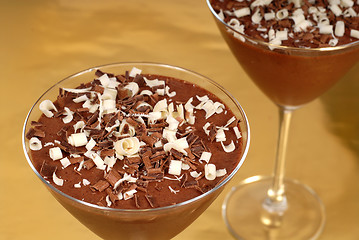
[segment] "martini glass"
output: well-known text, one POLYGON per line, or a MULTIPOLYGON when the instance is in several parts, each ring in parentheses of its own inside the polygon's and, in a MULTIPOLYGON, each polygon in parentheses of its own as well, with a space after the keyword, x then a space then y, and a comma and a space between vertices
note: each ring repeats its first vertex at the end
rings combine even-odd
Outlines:
POLYGON ((213 15, 219 30, 236 58, 248 75, 267 97, 279 107, 279 134, 273 175, 269 177, 255 176, 244 180, 228 194, 223 205, 223 215, 228 228, 234 237, 241 239, 314 239, 320 235, 325 222, 325 212, 323 204, 315 192, 305 185, 297 181, 284 178, 286 149, 289 127, 293 111, 308 103, 318 97, 335 84, 359 59, 359 41, 351 44, 334 47, 307 49, 274 45, 251 38, 239 32, 220 18, 212 7, 211 1, 207 0, 207 4, 213 15))
POLYGON ((169 239, 175 236, 182 231, 194 221, 217 197, 223 190, 226 184, 240 168, 247 154, 249 146, 250 134, 248 122, 245 114, 238 102, 222 87, 214 81, 194 72, 181 68, 164 64, 150 63, 117 63, 93 68, 74 74, 59 82, 46 91, 34 104, 28 114, 24 124, 22 140, 25 155, 30 166, 34 172, 59 203, 84 225, 100 237, 104 239, 169 239), (242 150, 240 154, 236 168, 227 177, 211 190, 193 199, 174 205, 150 209, 118 209, 103 207, 85 202, 74 198, 60 191, 43 178, 39 172, 39 167, 32 160, 28 141, 25 136, 31 126, 31 121, 37 121, 42 113, 39 109, 39 104, 45 99, 56 99, 59 88, 73 88, 92 79, 97 69, 104 72, 117 73, 123 73, 127 70, 131 70, 133 66, 142 70, 144 74, 148 73, 172 77, 194 83, 202 87, 216 95, 231 109, 234 114, 240 121, 240 126, 242 134, 242 150))

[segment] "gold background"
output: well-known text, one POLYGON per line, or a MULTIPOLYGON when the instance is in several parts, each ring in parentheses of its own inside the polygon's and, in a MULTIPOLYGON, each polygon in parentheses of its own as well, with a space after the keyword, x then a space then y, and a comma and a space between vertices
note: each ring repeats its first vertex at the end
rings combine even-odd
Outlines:
MULTIPOLYGON (((21 140, 22 125, 29 109, 42 93, 56 82, 71 74, 87 68, 108 63, 130 61, 146 61, 166 63, 183 67, 196 71, 217 81, 232 93, 244 108, 249 118, 252 132, 252 141, 247 160, 225 191, 203 215, 175 239, 232 239, 221 217, 221 204, 230 187, 246 177, 260 174, 271 175, 277 134, 277 109, 251 82, 238 64, 221 37, 204 0, 144 0, 118 1, 75 0, 0 1, 0 72, 1 84, 0 198, 0 239, 98 239, 60 206, 37 178, 28 165, 22 151, 21 140)), ((326 94, 295 113, 290 134, 286 175, 311 186, 320 196, 326 207, 327 223, 320 240, 349 239, 359 239, 359 84, 358 77, 359 69, 358 65, 338 84, 326 94)))

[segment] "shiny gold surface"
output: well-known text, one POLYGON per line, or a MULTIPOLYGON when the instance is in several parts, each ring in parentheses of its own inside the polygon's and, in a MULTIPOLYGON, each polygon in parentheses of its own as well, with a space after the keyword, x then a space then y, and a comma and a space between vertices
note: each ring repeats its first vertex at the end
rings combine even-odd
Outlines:
MULTIPOLYGON (((21 140, 22 125, 28 111, 38 96, 57 81, 83 69, 108 63, 128 61, 142 61, 161 62, 188 68, 214 79, 230 91, 246 110, 252 129, 252 143, 247 159, 235 178, 210 208, 197 221, 174 239, 232 239, 221 217, 221 204, 230 187, 246 177, 259 174, 271 174, 273 162, 277 128, 277 109, 251 82, 231 54, 220 34, 204 1, 182 0, 153 0, 112 1, 77 0, 2 1, 0 5, 0 25, 1 103, 0 188, 0 239, 98 239, 60 206, 40 182, 27 164, 22 151, 21 140)), ((349 239, 359 239, 359 63, 339 84, 326 94, 295 113, 290 134, 286 175, 312 187, 318 194, 326 206, 327 222, 320 240, 349 239)))

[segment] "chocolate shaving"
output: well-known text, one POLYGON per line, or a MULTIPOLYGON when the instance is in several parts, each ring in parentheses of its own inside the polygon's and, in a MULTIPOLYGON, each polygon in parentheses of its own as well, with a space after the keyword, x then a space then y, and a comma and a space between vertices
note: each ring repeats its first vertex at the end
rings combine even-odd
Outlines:
POLYGON ((130 157, 126 159, 126 163, 129 165, 140 164, 141 162, 141 158, 139 157, 130 157))
POLYGON ((192 132, 190 132, 187 137, 186 139, 189 145, 189 146, 193 145, 193 144, 199 137, 200 136, 196 135, 192 132))
POLYGON ((153 147, 153 145, 158 141, 150 135, 151 136, 141 136, 141 140, 147 144, 148 146, 153 147))
POLYGON ((121 75, 117 75, 115 76, 118 81, 122 83, 126 82, 126 78, 121 75))
POLYGON ((116 170, 112 169, 105 175, 105 177, 104 178, 114 187, 117 182, 122 178, 121 176, 116 170))
POLYGON ((139 203, 138 195, 136 194, 135 193, 134 198, 135 205, 137 208, 141 208, 140 204, 139 203))
POLYGON ((126 122, 132 126, 136 128, 139 124, 140 123, 136 121, 130 117, 126 119, 126 122))
POLYGON ((80 149, 77 149, 65 141, 61 141, 60 143, 55 142, 55 146, 59 147, 60 148, 65 152, 72 153, 76 153, 80 152, 80 149))
POLYGON ((160 161, 166 157, 166 155, 161 155, 151 158, 150 159, 151 163, 155 163, 160 161))
POLYGON ((161 128, 150 128, 146 130, 148 130, 148 132, 161 132, 164 130, 161 128))
POLYGON ((151 155, 150 158, 151 159, 153 159, 159 157, 159 156, 163 157, 167 154, 166 153, 165 151, 156 151, 155 154, 151 155))
POLYGON ((152 208, 156 208, 158 206, 155 201, 155 198, 153 196, 149 195, 145 195, 145 197, 148 202, 152 208))
POLYGON ((163 172, 161 168, 152 168, 147 170, 148 176, 157 176, 159 174, 163 174, 163 172))
POLYGON ((193 154, 194 155, 199 158, 201 157, 201 155, 205 150, 203 146, 201 145, 194 145, 191 147, 191 151, 193 154))
POLYGON ((197 170, 197 168, 193 163, 190 158, 186 157, 184 157, 183 160, 185 163, 189 165, 191 169, 196 170, 197 170))
POLYGON ((133 80, 133 82, 136 82, 137 83, 139 87, 141 87, 145 86, 145 82, 143 76, 139 74, 137 74, 133 80))
POLYGON ((188 175, 189 174, 185 173, 182 178, 181 181, 181 188, 184 188, 184 184, 188 181, 188 175))
POLYGON ((173 148, 170 150, 171 155, 176 159, 180 159, 179 160, 183 158, 184 154, 180 152, 173 148))
POLYGON ((153 167, 151 163, 150 158, 147 156, 142 156, 142 160, 147 170, 148 169, 149 169, 153 167))
POLYGON ((99 77, 103 76, 105 73, 102 71, 98 69, 97 69, 95 73, 96 76, 99 77))
POLYGON ((162 128, 160 129, 167 127, 168 125, 168 123, 166 122, 162 122, 160 123, 150 124, 149 127, 152 128, 162 128))
POLYGON ((198 181, 194 180, 192 181, 187 181, 183 183, 183 187, 186 188, 198 188, 199 186, 198 181))
POLYGON ((79 163, 83 161, 84 161, 84 157, 82 156, 80 157, 70 157, 68 158, 71 164, 74 164, 79 163))
POLYGON ((30 125, 34 127, 39 127, 43 126, 43 124, 39 122, 35 121, 31 121, 30 125))
POLYGON ((119 100, 123 100, 129 98, 131 95, 131 91, 127 89, 121 88, 122 89, 118 89, 117 96, 117 97, 119 100))
POLYGON ((128 166, 127 173, 131 175, 138 173, 139 167, 139 165, 135 164, 128 166))
POLYGON ((118 196, 115 194, 113 192, 109 187, 108 189, 107 187, 106 192, 109 197, 111 202, 114 204, 119 200, 118 196))
POLYGON ((151 136, 152 137, 156 139, 157 141, 162 138, 162 134, 161 133, 155 132, 156 133, 152 133, 151 136))
POLYGON ((39 129, 35 128, 30 128, 26 135, 27 140, 28 139, 31 139, 33 137, 38 137, 42 138, 45 137, 45 132, 39 129))
POLYGON ((187 153, 187 157, 192 160, 194 160, 196 158, 195 155, 193 155, 190 149, 186 148, 185 150, 187 153))
POLYGON ((154 106, 159 100, 159 97, 157 93, 154 94, 149 96, 150 105, 154 106))
POLYGON ((92 91, 94 91, 98 93, 103 94, 104 92, 104 87, 98 85, 94 85, 94 88, 93 86, 92 91))
POLYGON ((41 166, 40 170, 40 174, 46 177, 52 177, 53 173, 56 171, 57 167, 53 165, 49 164, 44 160, 41 166))
POLYGON ((211 142, 213 142, 215 140, 217 132, 216 128, 217 127, 213 124, 210 125, 209 133, 209 137, 211 142))
POLYGON ((95 164, 90 158, 89 160, 85 160, 83 166, 84 169, 89 170, 96 165, 95 164))
POLYGON ((91 115, 89 119, 87 120, 86 125, 87 125, 89 126, 97 121, 99 116, 99 111, 96 111, 95 113, 91 115))
POLYGON ((96 191, 102 192, 103 191, 107 188, 109 187, 110 183, 104 180, 99 180, 97 183, 91 186, 90 187, 91 190, 96 191))
MULTIPOLYGON (((101 148, 109 148, 113 146, 113 142, 112 142, 108 140, 103 140, 105 141, 101 141, 96 144, 101 148)), ((107 151, 115 151, 112 149, 107 149, 107 151)))
POLYGON ((106 156, 111 157, 115 155, 115 149, 103 149, 100 154, 100 157, 103 158, 108 157, 106 156))

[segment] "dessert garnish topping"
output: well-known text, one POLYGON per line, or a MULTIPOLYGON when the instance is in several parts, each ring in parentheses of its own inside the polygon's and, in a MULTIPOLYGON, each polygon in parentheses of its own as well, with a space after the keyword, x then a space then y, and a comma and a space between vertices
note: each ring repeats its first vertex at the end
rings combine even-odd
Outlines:
POLYGON ((54 148, 50 148, 49 151, 49 155, 52 160, 58 160, 64 157, 63 156, 63 155, 60 147, 52 147, 54 148))
POLYGON ((59 186, 63 186, 64 182, 64 180, 59 178, 59 176, 58 178, 56 174, 54 170, 52 177, 52 179, 55 184, 59 186))
MULTIPOLYGON (((359 5, 358 1, 348 0, 325 0, 321 1, 307 0, 284 1, 260 0, 243 0, 241 1, 212 1, 212 4, 219 17, 239 33, 276 45, 281 45, 308 48, 327 47, 331 47, 356 41, 359 39, 359 19, 358 15, 359 9, 359 5)), ((241 35, 228 30, 237 38, 244 42, 245 38, 241 35)), ((271 46, 270 49, 275 49, 275 46, 271 46)))
POLYGON ((44 114, 46 116, 50 118, 55 115, 50 111, 53 110, 57 112, 57 108, 55 106, 52 102, 53 101, 47 100, 45 100, 40 103, 39 108, 44 114))
POLYGON ((42 149, 42 144, 40 140, 36 137, 32 137, 31 139, 30 137, 29 144, 30 149, 36 151, 42 149))
MULTIPOLYGON (((109 206, 115 205, 116 201, 134 199, 136 206, 140 207, 140 202, 136 193, 141 192, 145 194, 148 203, 152 208, 157 206, 154 197, 147 192, 148 183, 160 182, 165 179, 177 181, 184 188, 193 188, 203 193, 209 190, 207 186, 200 186, 198 181, 203 178, 211 181, 227 174, 227 169, 217 169, 216 165, 211 162, 212 153, 205 145, 198 133, 202 131, 214 145, 220 142, 225 153, 235 151, 234 138, 229 145, 223 146, 227 138, 225 131, 233 130, 237 139, 241 137, 236 118, 232 116, 224 126, 217 126, 210 121, 197 128, 195 115, 197 111, 204 111, 205 120, 217 114, 225 113, 225 107, 222 103, 214 101, 207 95, 193 97, 181 103, 170 99, 177 95, 176 91, 171 91, 165 80, 160 80, 149 75, 143 76, 141 69, 133 68, 130 72, 117 76, 99 71, 95 72, 97 77, 91 82, 74 89, 68 88, 62 88, 55 104, 49 100, 43 101, 39 107, 47 118, 57 118, 62 119, 64 126, 57 132, 57 138, 46 144, 50 158, 54 161, 60 160, 62 168, 58 169, 44 160, 40 171, 45 177, 49 177, 58 187, 67 184, 61 171, 73 164, 73 170, 80 175, 86 171, 104 171, 103 177, 92 182, 82 177, 80 181, 72 182, 72 187, 78 189, 88 186, 93 191, 107 194, 97 204, 109 206)), ((42 148, 41 140, 36 137, 44 137, 45 133, 41 130, 42 124, 34 124, 27 134, 31 150, 38 150, 42 148)), ((175 186, 169 186, 170 191, 175 194, 179 192, 175 186)))

